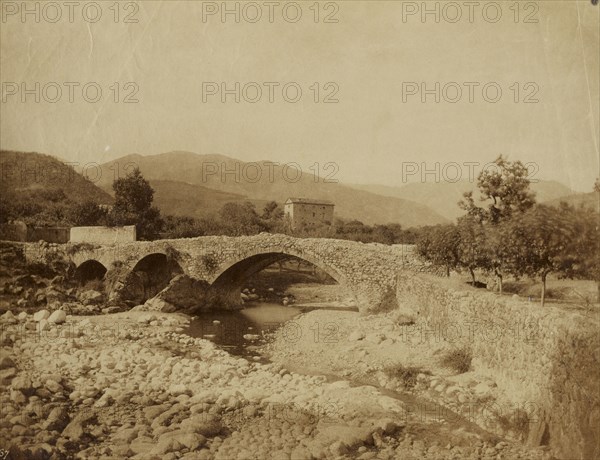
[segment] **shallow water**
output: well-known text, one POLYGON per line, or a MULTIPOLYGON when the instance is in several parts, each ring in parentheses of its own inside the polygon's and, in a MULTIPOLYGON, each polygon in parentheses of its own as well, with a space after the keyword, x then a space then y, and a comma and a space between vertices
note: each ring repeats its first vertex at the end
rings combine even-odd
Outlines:
POLYGON ((257 356, 258 354, 254 352, 253 347, 262 343, 263 333, 272 332, 284 323, 300 314, 301 310, 293 307, 270 303, 257 303, 244 309, 233 311, 217 311, 207 312, 193 320, 184 332, 193 337, 209 339, 232 354, 247 356, 257 356))

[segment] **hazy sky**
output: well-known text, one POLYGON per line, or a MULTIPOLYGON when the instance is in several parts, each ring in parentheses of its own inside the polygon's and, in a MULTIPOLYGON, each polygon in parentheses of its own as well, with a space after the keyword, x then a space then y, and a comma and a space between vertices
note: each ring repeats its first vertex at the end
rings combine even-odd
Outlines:
MULTIPOLYGON (((82 1, 70 11, 65 2, 56 2, 61 9, 40 9, 39 24, 33 13, 21 18, 20 3, 2 0, 1 57, 2 104, 0 111, 1 148, 49 153, 79 163, 107 161, 129 153, 152 154, 175 150, 222 154, 248 161, 269 159, 280 162, 297 162, 306 171, 314 162, 339 164, 338 178, 348 182, 402 185, 402 163, 425 163, 430 170, 447 163, 488 162, 500 154, 539 165, 535 178, 556 179, 578 191, 590 191, 599 171, 599 8, 588 1, 478 2, 471 12, 464 2, 343 1, 339 2, 278 2, 269 21, 269 4, 226 2, 230 9, 240 8, 240 17, 202 14, 222 7, 222 2, 164 1, 123 2, 116 22, 114 2, 101 0, 99 12, 82 1), (220 94, 202 96, 209 82, 232 89, 240 82, 239 104, 231 93, 223 104, 220 94), (422 6, 439 10, 439 23, 433 13, 421 17, 422 6), (285 96, 292 101, 298 87, 303 91, 298 102, 287 102, 281 89, 287 84, 285 96), (137 88, 136 103, 124 103, 123 99, 137 88), (421 100, 421 83, 434 92, 421 100), (335 89, 338 103, 322 102, 335 89), (33 91, 23 103, 23 82, 33 91), (95 24, 84 20, 99 13, 103 14, 95 24), (272 82, 274 102, 269 102, 269 86, 264 82, 272 82), (102 98, 94 103, 96 87, 102 89, 102 98), (35 102, 35 83, 40 83, 39 102, 35 102), (259 6, 263 17, 251 23, 259 6), (436 81, 439 85, 439 104, 435 100, 436 81), (299 5, 303 16, 294 24, 299 5), (124 23, 127 14, 138 23, 124 23), (324 23, 327 15, 338 23, 324 23), (81 88, 89 82, 86 98, 81 88), (67 82, 72 82, 72 103, 67 82), (256 87, 263 88, 258 99, 256 87)), ((439 177, 455 177, 454 168, 439 177)))

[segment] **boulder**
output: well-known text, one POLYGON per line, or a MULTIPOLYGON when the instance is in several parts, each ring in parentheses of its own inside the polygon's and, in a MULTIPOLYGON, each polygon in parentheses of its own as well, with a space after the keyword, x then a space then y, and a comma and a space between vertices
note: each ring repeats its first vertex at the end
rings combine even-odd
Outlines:
POLYGON ((14 361, 9 357, 7 356, 2 356, 0 359, 0 369, 5 369, 14 367, 15 365, 14 361))
POLYGON ((77 441, 81 440, 82 436, 86 431, 85 426, 90 423, 95 419, 94 415, 87 411, 84 411, 77 414, 73 420, 66 426, 62 432, 62 436, 68 438, 72 441, 77 441))
MULTIPOLYGON (((208 282, 192 278, 186 275, 178 275, 171 280, 168 285, 153 298, 146 302, 147 305, 154 305, 158 308, 190 309, 206 303, 210 286, 208 282)), ((166 311, 162 309, 158 311, 166 311)))
POLYGON ((64 323, 66 320, 66 313, 62 310, 56 310, 49 316, 48 321, 49 323, 60 324, 64 323))
POLYGON ((50 313, 48 310, 44 309, 37 311, 33 316, 33 320, 38 322, 44 319, 44 320, 49 318, 50 317, 50 313))
POLYGON ((47 419, 44 424, 44 429, 51 431, 57 431, 62 432, 69 423, 69 418, 68 411, 63 407, 54 407, 50 412, 47 419))
POLYGON ((102 293, 95 290, 88 290, 83 292, 79 296, 79 300, 85 305, 98 305, 104 301, 104 296, 102 293))
POLYGON ((171 313, 177 310, 176 306, 168 302, 163 299, 156 297, 147 300, 144 306, 146 311, 158 311, 166 313, 171 313))

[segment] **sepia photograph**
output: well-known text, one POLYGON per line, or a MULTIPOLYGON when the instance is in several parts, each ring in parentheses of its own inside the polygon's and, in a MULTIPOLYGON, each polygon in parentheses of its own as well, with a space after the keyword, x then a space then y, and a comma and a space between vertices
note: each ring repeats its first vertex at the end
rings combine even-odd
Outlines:
POLYGON ((0 460, 600 460, 600 8, 597 0, 274 0, 0 0, 0 460))

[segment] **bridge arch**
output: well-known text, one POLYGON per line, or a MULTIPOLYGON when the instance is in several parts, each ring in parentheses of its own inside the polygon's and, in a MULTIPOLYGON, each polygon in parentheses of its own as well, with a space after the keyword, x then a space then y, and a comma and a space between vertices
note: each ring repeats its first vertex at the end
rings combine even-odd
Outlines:
POLYGON ((137 303, 142 303, 154 296, 168 285, 172 278, 185 272, 179 263, 173 258, 162 252, 151 252, 138 259, 136 263, 132 265, 125 278, 124 284, 125 288, 122 290, 124 299, 133 301, 137 303))
POLYGON ((83 285, 88 282, 94 280, 103 280, 108 270, 106 266, 100 262, 94 259, 88 259, 77 266, 73 275, 75 279, 79 284, 83 285))
POLYGON ((294 257, 310 263, 332 277, 341 288, 350 293, 356 300, 356 295, 352 290, 346 277, 335 267, 328 263, 324 262, 314 255, 286 248, 264 248, 259 250, 251 251, 228 259, 221 263, 218 268, 212 275, 209 280, 213 289, 218 293, 220 298, 228 305, 238 305, 241 301, 240 293, 246 281, 253 275, 261 271, 274 263, 294 257))

